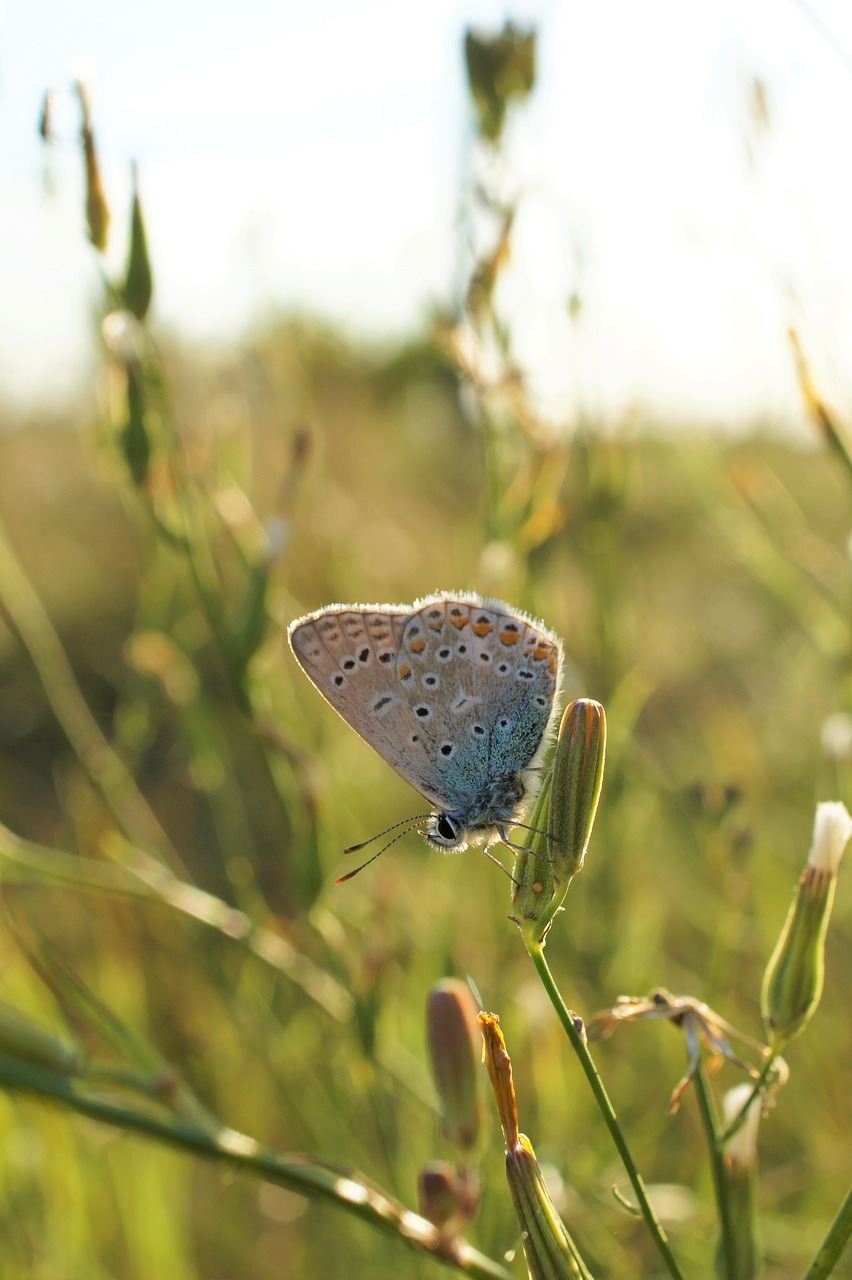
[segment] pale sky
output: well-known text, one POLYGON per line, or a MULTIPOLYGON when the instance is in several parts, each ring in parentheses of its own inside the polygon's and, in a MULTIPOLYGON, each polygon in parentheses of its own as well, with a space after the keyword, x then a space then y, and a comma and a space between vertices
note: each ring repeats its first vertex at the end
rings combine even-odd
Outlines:
POLYGON ((82 65, 91 69, 96 127, 116 228, 109 262, 121 265, 131 158, 138 160, 156 282, 155 318, 192 336, 236 337, 252 319, 275 306, 308 308, 365 337, 401 337, 416 330, 434 305, 453 303, 460 258, 460 187, 471 137, 460 40, 468 23, 498 28, 507 16, 539 27, 539 82, 534 98, 513 123, 506 165, 521 208, 502 302, 541 407, 557 420, 583 410, 617 417, 631 411, 726 424, 750 420, 797 421, 802 411, 784 333, 795 322, 823 392, 842 416, 852 409, 852 203, 848 123, 852 117, 852 8, 839 0, 719 0, 710 7, 679 0, 518 1, 511 9, 488 0, 381 0, 243 1, 239 7, 177 0, 44 0, 7 6, 0 19, 0 397, 56 402, 86 366, 99 265, 82 229, 78 118, 68 87, 82 65), (45 192, 43 153, 35 129, 45 87, 59 90, 51 195, 45 192), (751 108, 755 77, 765 85, 769 125, 761 129, 751 108), (577 286, 585 303, 582 324, 571 326, 566 301, 577 286))

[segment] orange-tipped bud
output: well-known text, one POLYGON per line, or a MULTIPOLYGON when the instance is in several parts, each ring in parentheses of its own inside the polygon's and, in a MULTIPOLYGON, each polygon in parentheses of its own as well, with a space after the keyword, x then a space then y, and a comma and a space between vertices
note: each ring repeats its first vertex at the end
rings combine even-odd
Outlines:
POLYGON ((519 1129, 511 1063, 496 1014, 479 1014, 479 1022, 485 1044, 485 1061, 494 1090, 506 1147, 506 1169, 510 1192, 521 1230, 525 1255, 531 1280, 588 1280, 589 1273, 552 1200, 530 1141, 519 1129))

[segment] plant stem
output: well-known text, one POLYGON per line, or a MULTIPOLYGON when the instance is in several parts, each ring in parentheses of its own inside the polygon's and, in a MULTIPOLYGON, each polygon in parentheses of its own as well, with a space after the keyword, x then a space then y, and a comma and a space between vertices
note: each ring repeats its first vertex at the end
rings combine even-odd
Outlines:
POLYGON ((543 945, 527 941, 527 949, 575 1053, 579 1060, 633 1188, 643 1217, 670 1274, 676 1280, 684 1279, 673 1255, 663 1228, 650 1202, 646 1188, 624 1137, 615 1112, 577 1022, 565 1005, 546 960, 543 945))
POLYGON ((191 1154, 222 1161, 244 1172, 313 1199, 325 1199, 389 1235, 476 1280, 514 1280, 512 1272, 460 1240, 443 1238, 433 1225, 404 1207, 356 1171, 325 1165, 301 1155, 281 1154, 262 1146, 252 1138, 219 1125, 204 1126, 173 1117, 163 1118, 118 1101, 85 1093, 80 1083, 61 1073, 0 1053, 0 1088, 25 1093, 70 1109, 104 1123, 142 1134, 191 1154))
POLYGON ((745 1121, 746 1115, 766 1082, 771 1070, 778 1058, 779 1050, 774 1048, 765 1061, 759 1076, 755 1081, 751 1092, 736 1116, 721 1135, 717 1135, 716 1140, 718 1145, 721 1149, 741 1127, 745 1121))
POLYGON ((159 859, 178 871, 182 870, 181 862, 172 844, 139 790, 123 761, 104 735, 82 695, 66 653, 43 604, 14 552, 6 530, 0 522, 0 597, 40 678, 45 694, 59 723, 90 782, 103 798, 129 840, 155 852, 159 859))
POLYGON ((850 1188, 824 1240, 802 1280, 822 1280, 831 1274, 852 1234, 852 1188, 850 1188))
POLYGON ((727 1177, 725 1167, 723 1147, 718 1136, 715 1112, 703 1064, 700 1060, 696 1069, 694 1084, 702 1122, 707 1139, 715 1197, 718 1211, 721 1239, 721 1253, 724 1258, 726 1274, 730 1277, 735 1274, 734 1248, 727 1177))

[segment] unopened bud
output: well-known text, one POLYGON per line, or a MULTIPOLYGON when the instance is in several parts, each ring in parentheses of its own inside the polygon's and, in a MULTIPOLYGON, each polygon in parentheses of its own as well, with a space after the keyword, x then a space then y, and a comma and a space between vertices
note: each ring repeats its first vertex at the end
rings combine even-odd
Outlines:
POLYGON ((53 116, 54 96, 53 91, 47 89, 42 101, 42 106, 39 119, 39 134, 42 140, 46 143, 50 143, 54 140, 53 123, 53 116))
POLYGON ((521 100, 528 96, 534 86, 536 74, 536 30, 521 31, 508 21, 502 31, 494 35, 468 30, 465 37, 465 56, 470 92, 476 108, 480 134, 491 142, 497 142, 502 132, 509 103, 513 100, 521 100))
POLYGON ((852 819, 842 802, 831 802, 817 805, 813 839, 808 862, 802 874, 777 945, 765 973, 762 994, 762 1015, 774 1049, 803 1031, 820 1002, 824 977, 824 943, 832 906, 840 860, 852 832, 852 819))
POLYGON ((92 125, 90 92, 87 83, 79 78, 75 86, 80 103, 83 119, 81 134, 84 155, 86 184, 86 215, 90 241, 102 253, 106 248, 109 234, 110 214, 103 187, 92 125))
POLYGON ((481 1119, 481 1105, 477 1087, 479 1046, 477 1031, 477 1010, 468 987, 457 979, 447 979, 436 984, 430 991, 427 1004, 427 1037, 434 1077, 442 1108, 444 1134, 451 1143, 466 1152, 474 1148, 479 1138, 481 1119))
POLYGON ((480 1187, 476 1174, 469 1168, 456 1169, 446 1162, 435 1162, 426 1166, 419 1175, 418 1186, 419 1210, 422 1216, 432 1223, 446 1240, 459 1237, 476 1213, 480 1198, 480 1187))
MULTIPOLYGON (((762 1263, 758 1231, 757 1196, 757 1133, 761 1112, 761 1097, 758 1093, 751 1102, 742 1124, 727 1143, 724 1154, 727 1205, 726 1230, 719 1241, 716 1253, 716 1273, 720 1280, 754 1280, 761 1273, 762 1263)), ((728 1091, 723 1098, 723 1112, 726 1123, 733 1123, 753 1092, 752 1085, 745 1083, 728 1091)))
POLYGON ((126 277, 123 291, 125 308, 140 320, 144 320, 149 308, 153 291, 153 281, 147 242, 147 237, 138 188, 137 172, 134 165, 133 172, 133 199, 131 217, 131 232, 126 277))
POLYGON ((483 1013, 478 1017, 485 1044, 485 1061, 494 1090, 506 1147, 506 1170, 511 1196, 521 1230, 524 1251, 530 1277, 534 1280, 588 1280, 589 1273, 553 1202, 529 1139, 519 1131, 511 1064, 497 1016, 483 1013))
POLYGON ((723 1114, 726 1125, 731 1125, 739 1117, 746 1102, 752 1098, 742 1123, 727 1143, 725 1149, 725 1156, 727 1164, 744 1167, 755 1164, 757 1159, 757 1135, 761 1115, 762 1097, 760 1092, 756 1093, 752 1084, 744 1083, 729 1090, 723 1097, 723 1114))
POLYGON ((120 446, 133 482, 140 487, 144 486, 149 474, 152 450, 147 421, 146 389, 141 366, 133 360, 127 360, 126 365, 127 389, 127 417, 120 435, 120 446))
POLYGON ((531 942, 542 943, 575 875, 582 867, 591 834, 603 780, 606 740, 606 716, 602 705, 592 699, 580 699, 568 705, 562 719, 549 783, 545 786, 531 822, 535 832, 527 849, 518 856, 515 875, 517 886, 513 896, 513 917, 531 942))

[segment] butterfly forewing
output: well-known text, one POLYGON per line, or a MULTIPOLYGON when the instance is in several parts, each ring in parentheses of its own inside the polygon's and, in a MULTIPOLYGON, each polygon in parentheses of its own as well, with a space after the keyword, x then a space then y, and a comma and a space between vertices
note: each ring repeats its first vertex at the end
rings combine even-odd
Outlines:
POLYGON ((317 688, 346 721, 410 784, 441 810, 475 813, 475 799, 494 778, 522 772, 537 762, 553 717, 561 664, 561 645, 556 637, 506 605, 472 596, 435 596, 409 607, 333 606, 299 620, 290 627, 290 640, 295 656, 317 688))
POLYGON ((418 740, 409 699, 398 683, 397 664, 400 639, 411 610, 334 606, 303 617, 291 625, 289 637, 293 653, 315 686, 349 725, 410 784, 434 804, 446 804, 446 797, 431 784, 438 780, 431 771, 423 742, 418 740))

